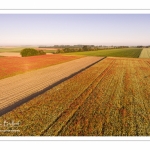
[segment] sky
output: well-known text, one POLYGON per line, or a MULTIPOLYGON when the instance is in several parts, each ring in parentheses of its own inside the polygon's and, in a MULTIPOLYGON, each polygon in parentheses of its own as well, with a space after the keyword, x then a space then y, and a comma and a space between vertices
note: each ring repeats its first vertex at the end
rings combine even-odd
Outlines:
POLYGON ((131 46, 140 45, 150 45, 150 14, 0 14, 0 46, 13 45, 74 45, 78 44, 89 45, 106 45, 110 46, 112 45, 116 46, 123 45, 131 46))

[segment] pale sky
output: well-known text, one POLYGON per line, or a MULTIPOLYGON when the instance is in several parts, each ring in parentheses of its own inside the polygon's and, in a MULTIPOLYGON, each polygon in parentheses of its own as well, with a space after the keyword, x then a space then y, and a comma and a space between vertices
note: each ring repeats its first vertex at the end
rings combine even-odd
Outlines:
POLYGON ((150 14, 90 14, 4 14, 0 14, 0 45, 58 45, 62 44, 66 45, 67 44, 72 45, 76 44, 80 44, 109 45, 130 45, 128 46, 137 45, 150 45, 150 14))

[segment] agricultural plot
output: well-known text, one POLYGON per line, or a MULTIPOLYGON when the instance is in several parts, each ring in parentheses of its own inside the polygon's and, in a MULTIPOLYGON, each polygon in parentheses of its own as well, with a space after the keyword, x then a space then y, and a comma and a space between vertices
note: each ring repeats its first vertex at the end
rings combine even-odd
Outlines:
POLYGON ((12 52, 2 52, 1 51, 0 56, 8 56, 17 57, 21 57, 20 53, 12 52))
POLYGON ((150 48, 144 48, 141 53, 139 57, 140 58, 150 58, 150 48))
POLYGON ((69 79, 41 95, 0 117, 0 131, 7 131, 5 132, 1 132, 1 135, 19 135, 23 136, 28 135, 57 136, 145 136, 150 135, 150 87, 149 89, 150 81, 150 59, 137 59, 115 58, 111 58, 107 58, 69 79), (19 124, 16 126, 11 126, 7 124, 13 121, 19 124), (3 126, 4 121, 8 126, 3 126))
POLYGON ((30 72, 18 75, 8 78, 0 80, 0 94, 1 92, 0 101, 0 111, 1 109, 0 116, 2 111, 3 110, 8 111, 8 106, 10 109, 11 105, 13 105, 13 109, 15 104, 16 107, 16 103, 23 101, 23 102, 29 100, 31 96, 34 97, 39 94, 39 92, 47 90, 47 88, 49 89, 57 83, 64 80, 73 74, 74 74, 98 61, 99 61, 103 58, 99 57, 84 57, 79 59, 56 65, 30 72))
POLYGON ((141 48, 124 48, 122 49, 114 49, 108 50, 110 49, 105 50, 89 51, 81 52, 77 52, 65 53, 65 55, 78 55, 93 56, 104 56, 119 57, 125 57, 134 58, 138 58, 142 50, 141 48))
POLYGON ((80 58, 82 57, 76 56, 70 56, 54 55, 40 55, 42 56, 38 56, 22 57, 0 57, 0 79, 1 79, 12 76, 22 73, 28 72, 29 71, 54 65, 62 63, 73 60, 80 58))
POLYGON ((19 53, 23 48, 24 50, 24 47, 0 47, 0 53, 7 52, 9 52, 14 53, 12 52, 17 53, 15 52, 19 53))
MULTIPOLYGON (((10 53, 8 52, 13 53, 17 53, 15 52, 19 53, 22 52, 20 51, 26 47, 0 47, 0 53, 4 53, 5 52, 10 53)), ((42 50, 46 52, 47 53, 49 53, 56 52, 57 48, 45 48, 31 47, 37 50, 42 50)), ((61 48, 60 47, 60 49, 61 49, 61 48)))

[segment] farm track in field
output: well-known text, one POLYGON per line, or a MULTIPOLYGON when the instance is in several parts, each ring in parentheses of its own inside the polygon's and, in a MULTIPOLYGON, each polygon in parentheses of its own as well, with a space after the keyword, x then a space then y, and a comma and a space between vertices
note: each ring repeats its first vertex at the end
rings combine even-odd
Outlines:
POLYGON ((85 57, 79 59, 49 67, 42 69, 41 69, 18 75, 4 79, 0 80, 0 94, 1 92, 0 101, 0 109, 1 109, 0 113, 1 115, 11 109, 17 106, 42 93, 54 86, 63 81, 69 77, 95 63, 102 59, 102 57, 85 57))

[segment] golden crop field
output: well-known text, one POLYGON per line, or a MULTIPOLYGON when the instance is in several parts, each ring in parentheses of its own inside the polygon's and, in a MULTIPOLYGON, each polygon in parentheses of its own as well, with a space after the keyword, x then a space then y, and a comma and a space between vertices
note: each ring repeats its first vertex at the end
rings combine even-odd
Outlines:
POLYGON ((122 58, 108 57, 69 79, 51 89, 28 102, 7 113, 0 117, 0 124, 1 122, 0 130, 20 130, 17 132, 1 132, 1 135, 16 135, 27 136, 31 135, 52 136, 145 136, 150 135, 150 87, 149 89, 150 81, 150 59, 122 58), (15 122, 19 122, 19 126, 11 126, 12 119, 15 122), (5 122, 7 126, 3 126, 3 122, 5 122))

